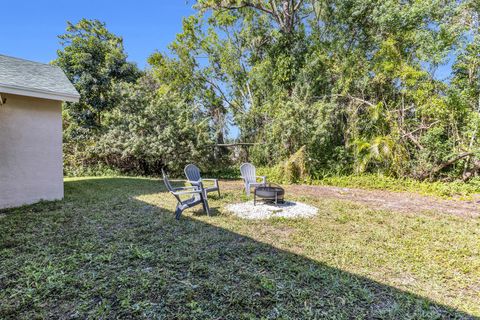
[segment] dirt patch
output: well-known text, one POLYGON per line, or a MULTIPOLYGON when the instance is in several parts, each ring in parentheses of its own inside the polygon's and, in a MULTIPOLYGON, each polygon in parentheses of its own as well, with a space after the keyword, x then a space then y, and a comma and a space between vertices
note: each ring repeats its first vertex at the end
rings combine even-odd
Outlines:
MULTIPOLYGON (((377 209, 401 212, 417 212, 432 211, 447 214, 451 214, 464 217, 480 217, 480 203, 476 201, 447 200, 429 196, 424 196, 414 193, 385 191, 379 190, 369 190, 350 188, 346 188, 327 186, 291 185, 285 187, 287 193, 294 193, 298 196, 300 195, 321 198, 343 200, 362 204, 377 209)), ((221 181, 221 189, 241 192, 243 187, 242 181, 232 181, 221 181)))
POLYGON ((264 237, 270 241, 288 241, 288 240, 292 234, 293 235, 295 231, 295 229, 291 227, 278 225, 263 224, 262 227, 255 231, 258 233, 263 237, 264 237))

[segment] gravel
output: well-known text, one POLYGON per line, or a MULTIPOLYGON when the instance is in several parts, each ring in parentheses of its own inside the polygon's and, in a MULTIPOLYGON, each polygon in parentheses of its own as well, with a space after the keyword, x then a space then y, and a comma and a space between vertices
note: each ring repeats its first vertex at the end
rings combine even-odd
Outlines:
POLYGON ((243 203, 231 204, 226 206, 226 209, 238 217, 246 219, 268 219, 273 217, 292 218, 308 218, 316 215, 318 210, 317 208, 300 202, 285 201, 285 203, 276 205, 272 204, 257 203, 255 207, 252 201, 243 203))

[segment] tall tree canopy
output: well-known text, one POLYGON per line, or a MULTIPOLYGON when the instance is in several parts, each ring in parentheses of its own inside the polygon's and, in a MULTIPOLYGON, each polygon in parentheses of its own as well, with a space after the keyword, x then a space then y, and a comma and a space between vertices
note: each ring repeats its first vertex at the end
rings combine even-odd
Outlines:
POLYGON ((117 82, 134 82, 140 76, 140 72, 135 65, 127 61, 127 56, 124 50, 122 38, 109 32, 104 23, 97 20, 82 19, 77 24, 67 23, 67 32, 59 37, 62 47, 57 53, 59 57, 53 62, 62 68, 80 93, 81 97, 79 103, 67 103, 66 110, 74 122, 84 128, 97 128, 101 126, 103 112, 110 110, 118 103, 117 97, 112 90, 113 84, 117 82))
MULTIPOLYGON (((260 143, 252 150, 255 161, 271 165, 288 157, 305 145, 314 171, 364 172, 374 170, 396 175, 408 175, 420 178, 435 178, 447 169, 457 176, 461 170, 465 180, 478 170, 474 160, 477 148, 476 138, 478 111, 476 85, 478 86, 478 5, 476 1, 432 0, 409 1, 383 0, 223 0, 219 1, 199 0, 194 4, 199 13, 184 20, 183 31, 171 45, 174 63, 182 70, 188 69, 189 78, 207 86, 226 109, 221 113, 230 114, 241 131, 240 139, 260 143), (456 59, 451 82, 436 77, 437 68, 452 58, 456 59)), ((199 90, 194 96, 205 97, 205 92, 199 90)), ((162 70, 154 64, 154 70, 162 70)))
MULTIPOLYGON (((178 117, 190 108, 192 122, 185 123, 185 128, 201 127, 202 139, 196 140, 191 135, 187 136, 198 155, 209 149, 215 163, 226 163, 229 153, 220 146, 226 141, 230 123, 240 128, 239 140, 256 144, 249 149, 252 160, 262 165, 276 165, 302 150, 310 174, 381 172, 396 176, 408 176, 420 179, 470 179, 480 173, 480 147, 478 140, 480 117, 480 86, 479 3, 475 0, 218 0, 197 0, 194 5, 197 13, 183 20, 183 29, 172 43, 168 53, 155 52, 150 57, 146 83, 155 82, 155 92, 144 106, 157 105, 151 110, 161 110, 159 104, 166 96, 180 104, 178 117), (442 75, 438 70, 444 70, 452 65, 450 76, 442 75)), ((113 129, 123 117, 119 116, 123 103, 115 100, 121 95, 111 94, 116 82, 136 83, 136 87, 128 86, 134 95, 139 95, 138 71, 126 61, 120 38, 109 33, 99 21, 82 20, 78 25, 69 25, 67 33, 61 37, 64 44, 57 61, 81 91, 83 98, 79 104, 69 104, 66 109, 73 120, 82 127, 100 127, 113 129)), ((159 118, 138 109, 142 117, 124 117, 137 122, 162 122, 159 118)))
MULTIPOLYGON (((218 142, 223 142, 224 120, 223 106, 207 86, 199 86, 200 82, 193 77, 194 71, 189 69, 185 64, 180 66, 174 61, 156 53, 150 60, 151 64, 157 66, 155 72, 142 72, 133 64, 127 61, 127 55, 124 50, 122 38, 109 32, 104 22, 83 19, 76 24, 68 23, 66 33, 59 36, 62 47, 58 52, 58 58, 53 62, 64 70, 82 96, 78 103, 66 103, 64 109, 64 149, 66 170, 72 174, 83 174, 86 168, 109 168, 131 173, 144 174, 159 174, 161 168, 167 165, 173 170, 179 171, 187 162, 208 163, 211 159, 212 139, 216 138, 218 142), (209 118, 213 119, 209 124, 209 118)), ((223 160, 221 153, 214 160, 223 160)))

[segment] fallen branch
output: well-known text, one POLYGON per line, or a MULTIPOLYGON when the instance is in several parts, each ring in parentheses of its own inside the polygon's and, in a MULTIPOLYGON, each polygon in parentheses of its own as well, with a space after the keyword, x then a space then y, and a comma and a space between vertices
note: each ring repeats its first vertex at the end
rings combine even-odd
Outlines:
MULTIPOLYGON (((465 170, 462 176, 462 181, 465 182, 466 182, 472 178, 480 169, 480 160, 475 159, 473 165, 473 167, 467 170, 465 170)), ((469 158, 467 160, 471 158, 469 156, 469 158)))
POLYGON ((471 152, 464 152, 442 163, 436 167, 431 170, 430 172, 422 174, 420 177, 421 180, 425 180, 428 177, 430 177, 436 174, 445 168, 466 157, 472 156, 474 154, 471 152))

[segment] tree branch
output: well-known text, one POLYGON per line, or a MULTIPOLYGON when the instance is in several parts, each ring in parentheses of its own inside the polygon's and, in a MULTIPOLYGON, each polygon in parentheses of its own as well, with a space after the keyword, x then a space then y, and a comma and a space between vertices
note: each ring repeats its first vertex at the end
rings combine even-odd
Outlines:
POLYGON ((438 121, 435 121, 429 125, 427 126, 422 126, 408 133, 406 133, 401 137, 403 138, 414 133, 418 132, 419 131, 428 129, 432 127, 436 124, 440 122, 440 120, 436 120, 438 121))
POLYGON ((347 98, 351 100, 357 101, 372 107, 376 106, 374 104, 368 101, 361 98, 356 97, 352 96, 349 94, 329 94, 331 95, 327 95, 316 97, 315 98, 321 99, 329 97, 336 97, 347 98))
POLYGON ((419 150, 423 150, 424 148, 413 135, 413 134, 409 132, 407 134, 403 129, 399 129, 402 131, 403 135, 401 138, 407 137, 419 150))
POLYGON ((443 169, 466 157, 471 156, 475 153, 469 152, 465 152, 453 157, 437 166, 431 170, 427 173, 423 173, 420 177, 421 180, 423 180, 430 176, 434 175, 441 171, 443 169))
POLYGON ((225 94, 217 84, 206 77, 204 76, 198 76, 200 77, 205 81, 211 85, 220 93, 222 100, 224 100, 231 108, 236 109, 236 106, 231 102, 230 101, 225 94))
POLYGON ((240 5, 225 5, 221 3, 215 5, 214 8, 215 9, 237 10, 248 7, 256 9, 271 15, 275 14, 273 12, 258 4, 255 4, 251 2, 246 2, 240 5))
POLYGON ((233 143, 215 144, 210 146, 215 147, 227 147, 244 146, 248 146, 257 145, 260 143, 249 143, 239 142, 237 143, 233 143))

